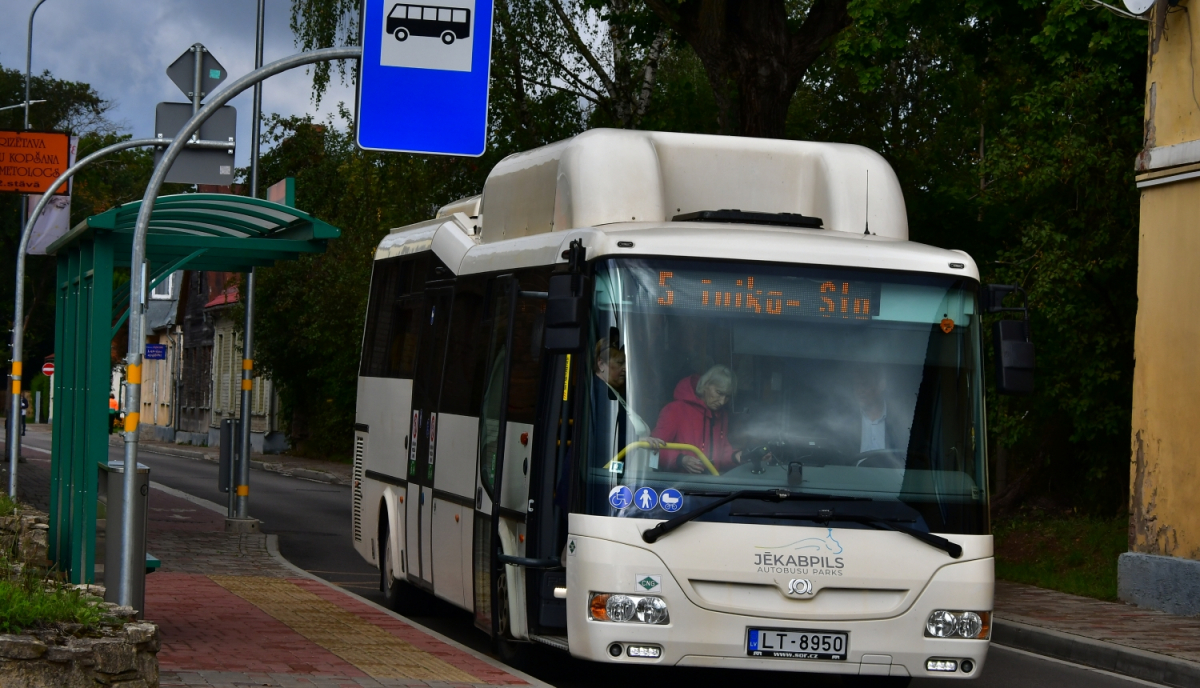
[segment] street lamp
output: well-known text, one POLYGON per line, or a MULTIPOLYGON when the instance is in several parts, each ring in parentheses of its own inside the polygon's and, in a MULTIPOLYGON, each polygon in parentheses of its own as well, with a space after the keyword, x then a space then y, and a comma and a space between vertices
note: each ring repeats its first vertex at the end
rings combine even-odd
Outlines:
MULTIPOLYGON (((8 110, 17 108, 26 107, 29 105, 47 102, 46 100, 35 100, 33 101, 28 101, 25 103, 21 103, 14 105, 0 107, 0 111, 8 110)), ((26 114, 26 118, 28 117, 26 114)))
POLYGON ((26 65, 24 115, 24 129, 30 129, 29 114, 30 96, 31 74, 32 42, 34 16, 39 8, 46 0, 38 0, 31 11, 28 22, 27 43, 27 58, 26 65))

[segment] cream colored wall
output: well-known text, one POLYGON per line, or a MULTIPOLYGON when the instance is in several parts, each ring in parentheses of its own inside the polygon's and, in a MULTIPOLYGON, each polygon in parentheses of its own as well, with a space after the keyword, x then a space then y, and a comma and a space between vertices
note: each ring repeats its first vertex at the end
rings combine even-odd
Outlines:
POLYGON ((175 359, 174 346, 165 333, 147 337, 147 343, 163 344, 167 346, 167 356, 165 360, 143 360, 143 373, 141 422, 162 426, 169 426, 173 424, 172 406, 173 400, 172 387, 175 359))
POLYGON ((1142 193, 1138 275, 1138 312, 1136 321, 1132 432, 1130 551, 1200 559, 1200 425, 1200 298, 1200 271, 1196 266, 1200 253, 1200 230, 1197 226, 1197 208, 1200 203, 1200 180, 1188 180, 1144 189, 1142 193))
MULTIPOLYGON (((1145 113, 1147 124, 1145 146, 1150 147, 1161 147, 1200 139, 1200 91, 1200 85, 1194 84, 1195 74, 1190 60, 1200 55, 1200 46, 1192 46, 1193 41, 1200 41, 1200 12, 1176 11, 1167 15, 1163 36, 1156 41, 1150 37, 1145 113)), ((1153 22, 1149 30, 1153 34, 1153 22)))
MULTIPOLYGON (((211 427, 219 428, 222 419, 240 417, 241 401, 242 341, 235 329, 235 323, 222 313, 215 318, 213 344, 213 383, 211 427)), ((278 430, 276 419, 272 411, 278 408, 277 400, 273 398, 275 391, 270 379, 255 376, 252 381, 251 430, 256 433, 278 430)))

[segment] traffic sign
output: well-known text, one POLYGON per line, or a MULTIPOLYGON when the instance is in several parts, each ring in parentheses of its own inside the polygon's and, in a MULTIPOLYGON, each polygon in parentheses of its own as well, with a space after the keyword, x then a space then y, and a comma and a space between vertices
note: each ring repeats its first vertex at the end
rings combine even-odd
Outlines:
POLYGON ((356 141, 361 148, 372 150, 472 156, 482 156, 486 146, 489 77, 493 0, 438 0, 437 6, 402 3, 394 0, 365 0, 362 27, 363 56, 359 67, 356 141))
POLYGON ((52 376, 55 370, 54 363, 50 362, 46 362, 42 367, 42 373, 47 376, 52 376))
MULTIPOLYGON (((207 141, 230 141, 229 150, 211 149, 184 149, 176 159, 166 177, 167 182, 195 184, 231 185, 234 178, 234 156, 236 129, 236 109, 231 106, 225 106, 218 109, 200 126, 199 139, 207 141)), ((191 103, 176 103, 165 102, 157 104, 155 130, 157 138, 173 139, 193 115, 191 103)), ((160 161, 165 149, 157 149, 155 153, 155 165, 160 161)))
POLYGON ((201 55, 200 75, 201 91, 201 100, 210 93, 227 78, 227 72, 224 68, 203 45, 197 43, 188 49, 166 69, 166 74, 180 89, 189 98, 193 97, 195 73, 195 51, 200 49, 201 55))
MULTIPOLYGON (((68 134, 53 132, 12 131, 0 131, 0 192, 10 192, 26 194, 44 194, 55 179, 69 168, 70 140, 68 134)), ((56 191, 57 195, 69 193, 65 182, 56 191)))

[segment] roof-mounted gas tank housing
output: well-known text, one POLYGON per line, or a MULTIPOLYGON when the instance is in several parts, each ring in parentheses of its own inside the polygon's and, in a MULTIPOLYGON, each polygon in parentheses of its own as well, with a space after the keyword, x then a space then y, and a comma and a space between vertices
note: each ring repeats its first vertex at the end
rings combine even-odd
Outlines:
POLYGON ((824 230, 908 239, 905 204, 899 183, 889 164, 876 152, 856 145, 659 132, 595 129, 563 141, 505 158, 490 173, 483 188, 481 242, 487 243, 547 232, 628 222, 671 222, 675 216, 730 209, 751 213, 802 215, 822 219, 824 230))

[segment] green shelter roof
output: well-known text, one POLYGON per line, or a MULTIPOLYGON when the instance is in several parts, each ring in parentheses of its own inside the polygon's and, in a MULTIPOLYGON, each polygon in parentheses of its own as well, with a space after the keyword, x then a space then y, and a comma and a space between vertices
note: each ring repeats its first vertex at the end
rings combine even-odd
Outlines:
MULTIPOLYGON (((197 193, 166 196, 157 199, 151 217, 146 249, 147 259, 155 269, 167 263, 175 269, 245 272, 254 267, 272 265, 276 261, 294 259, 304 253, 323 253, 328 239, 339 238, 340 230, 303 211, 270 201, 234 195, 197 193)), ((129 266, 134 228, 142 201, 117 206, 85 220, 48 247, 47 253, 55 254, 85 239, 107 234, 114 243, 114 261, 116 266, 129 266)))

